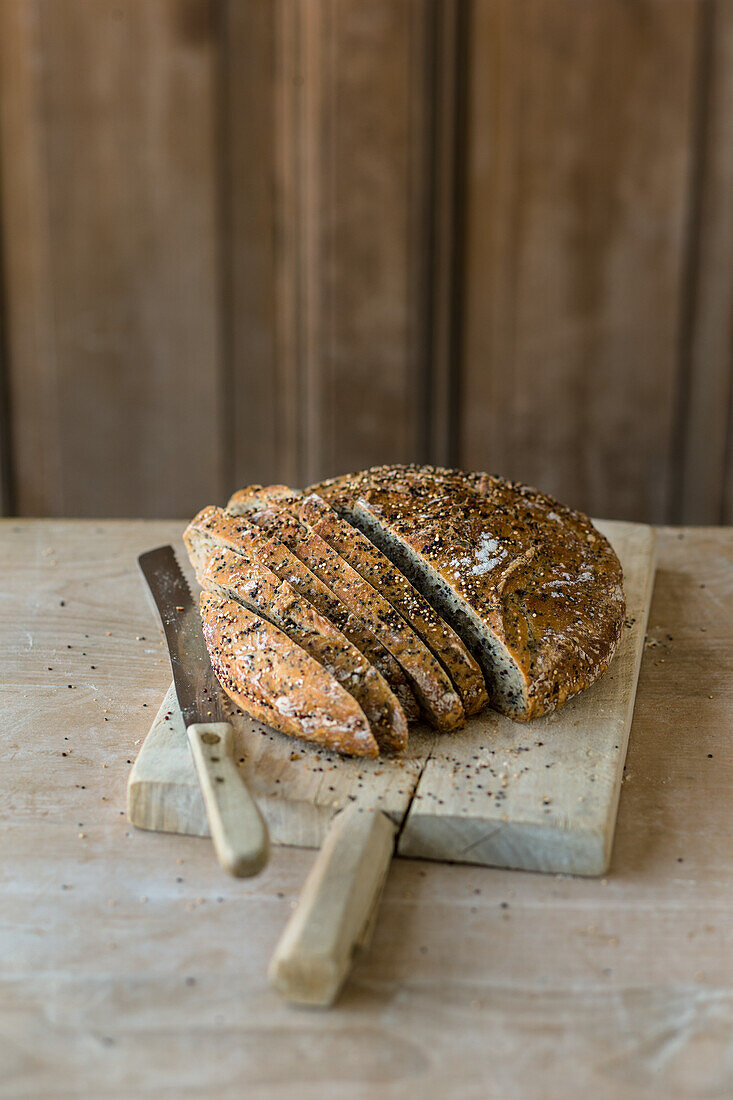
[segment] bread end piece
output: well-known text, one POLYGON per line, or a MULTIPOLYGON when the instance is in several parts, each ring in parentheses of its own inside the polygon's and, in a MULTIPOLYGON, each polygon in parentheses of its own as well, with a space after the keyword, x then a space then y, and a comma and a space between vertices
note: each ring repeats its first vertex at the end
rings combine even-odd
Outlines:
POLYGON ((378 755, 378 746, 363 712, 356 702, 327 671, 274 625, 235 602, 207 593, 201 593, 201 610, 204 636, 214 672, 227 695, 251 717, 278 731, 348 755, 374 757, 378 755))

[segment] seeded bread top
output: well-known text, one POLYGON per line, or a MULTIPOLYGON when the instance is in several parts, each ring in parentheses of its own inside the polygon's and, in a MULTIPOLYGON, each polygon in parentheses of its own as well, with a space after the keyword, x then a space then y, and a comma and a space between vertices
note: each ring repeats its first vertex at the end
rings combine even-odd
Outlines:
POLYGON ((529 487, 487 475, 426 466, 384 466, 330 480, 312 488, 335 506, 365 509, 390 536, 405 543, 413 553, 435 570, 465 606, 471 609, 502 642, 520 670, 526 686, 524 719, 546 712, 595 681, 610 662, 619 640, 625 612, 621 567, 614 550, 586 516, 529 487))

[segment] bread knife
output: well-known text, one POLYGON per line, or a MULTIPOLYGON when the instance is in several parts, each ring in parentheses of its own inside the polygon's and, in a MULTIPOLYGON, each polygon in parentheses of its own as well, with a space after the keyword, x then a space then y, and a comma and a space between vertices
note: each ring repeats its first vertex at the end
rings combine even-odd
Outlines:
POLYGON ((200 614, 172 547, 168 545, 144 553, 137 558, 159 614, 167 642, 175 687, 201 789, 212 838, 219 862, 226 871, 238 877, 254 876, 266 865, 269 853, 269 839, 267 827, 260 811, 240 775, 234 757, 234 731, 225 714, 222 691, 213 671, 203 635, 200 614))

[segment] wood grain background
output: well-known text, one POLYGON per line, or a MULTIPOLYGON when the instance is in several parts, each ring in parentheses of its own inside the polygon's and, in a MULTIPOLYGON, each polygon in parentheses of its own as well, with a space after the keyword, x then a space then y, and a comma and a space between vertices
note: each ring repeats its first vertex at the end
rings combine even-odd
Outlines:
POLYGON ((2 230, 0 441, 3 510, 17 514, 182 516, 248 482, 311 479, 382 461, 429 460, 482 468, 530 481, 597 515, 646 521, 733 522, 733 386, 733 0, 144 0, 0 0, 0 210, 2 230))

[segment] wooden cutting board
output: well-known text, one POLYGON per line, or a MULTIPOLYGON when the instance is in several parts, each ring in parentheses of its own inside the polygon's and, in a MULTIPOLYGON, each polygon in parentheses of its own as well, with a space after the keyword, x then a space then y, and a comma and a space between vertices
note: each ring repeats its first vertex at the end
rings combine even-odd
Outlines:
MULTIPOLYGON (((401 759, 350 760, 304 745, 234 714, 242 773, 268 821, 272 843, 320 848, 334 814, 349 805, 383 811, 396 827, 398 855, 542 871, 599 876, 608 866, 654 576, 654 532, 649 526, 612 521, 595 521, 614 546, 624 568, 628 618, 619 650, 610 669, 594 686, 551 715, 528 724, 515 723, 490 711, 468 721, 461 732, 441 736, 426 728, 411 729, 409 751, 401 759)), ((130 774, 127 809, 131 823, 141 828, 208 836, 208 826, 181 716, 171 687, 130 774)))

